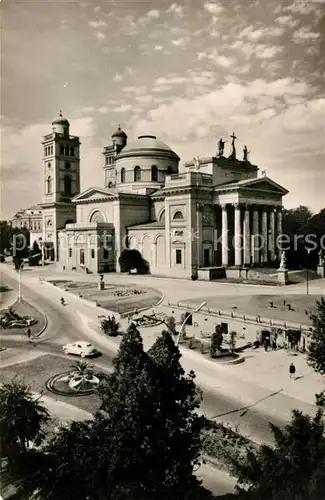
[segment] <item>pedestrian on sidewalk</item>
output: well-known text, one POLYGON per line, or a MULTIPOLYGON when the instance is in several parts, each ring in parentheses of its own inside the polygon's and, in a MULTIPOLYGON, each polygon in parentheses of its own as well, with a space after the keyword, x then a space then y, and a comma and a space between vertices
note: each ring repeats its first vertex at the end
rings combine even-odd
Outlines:
POLYGON ((289 367, 289 376, 290 378, 294 378, 295 379, 296 368, 294 364, 293 363, 292 361, 289 367))
POLYGON ((29 342, 31 338, 31 330, 29 327, 26 332, 26 333, 28 340, 29 342))

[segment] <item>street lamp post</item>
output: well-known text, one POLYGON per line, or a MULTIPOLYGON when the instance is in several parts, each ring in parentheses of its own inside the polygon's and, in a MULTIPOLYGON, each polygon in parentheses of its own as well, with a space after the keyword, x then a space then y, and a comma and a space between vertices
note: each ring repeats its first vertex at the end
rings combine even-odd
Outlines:
POLYGON ((18 268, 18 302, 21 302, 21 271, 24 265, 25 262, 24 259, 18 268))
POLYGON ((181 335, 186 324, 190 316, 191 316, 195 313, 200 311, 206 304, 206 301, 204 301, 197 307, 195 311, 191 312, 185 319, 181 325, 179 331, 175 340, 175 345, 178 346, 181 335))
MULTIPOLYGON (((309 295, 309 263, 307 260, 306 275, 306 295, 309 295)), ((309 261, 309 256, 312 249, 310 248, 306 248, 308 255, 308 259, 309 261)))

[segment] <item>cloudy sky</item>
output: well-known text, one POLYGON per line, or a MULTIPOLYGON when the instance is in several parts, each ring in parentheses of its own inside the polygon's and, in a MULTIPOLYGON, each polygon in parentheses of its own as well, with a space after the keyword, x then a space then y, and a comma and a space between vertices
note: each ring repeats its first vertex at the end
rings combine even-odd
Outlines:
POLYGON ((219 138, 228 139, 233 130, 238 138, 237 150, 240 154, 245 143, 249 147, 251 161, 259 165, 269 176, 290 190, 284 204, 289 207, 305 204, 315 211, 325 206, 325 0, 225 0, 205 2, 201 0, 172 2, 172 0, 83 2, 63 0, 2 0, 2 120, 1 219, 10 218, 16 210, 41 201, 42 185, 41 136, 51 132, 51 122, 61 108, 71 124, 71 134, 81 136, 82 148, 81 180, 83 189, 93 185, 102 186, 104 181, 101 151, 110 141, 111 135, 119 123, 131 139, 142 133, 154 134, 173 148, 181 157, 181 164, 195 156, 210 156, 216 154, 216 144, 219 138))

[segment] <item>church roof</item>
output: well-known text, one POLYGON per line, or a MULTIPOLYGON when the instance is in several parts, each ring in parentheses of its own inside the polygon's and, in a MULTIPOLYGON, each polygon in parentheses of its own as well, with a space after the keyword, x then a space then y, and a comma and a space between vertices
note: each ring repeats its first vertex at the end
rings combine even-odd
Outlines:
POLYGON ((117 137, 121 137, 126 139, 127 138, 127 134, 120 128, 120 125, 119 125, 117 130, 112 134, 112 138, 117 137))
POLYGON ((67 118, 63 117, 62 112, 61 110, 58 118, 54 119, 54 122, 53 120, 52 125, 59 124, 66 125, 70 125, 69 120, 68 122, 67 118))
POLYGON ((178 160, 180 160, 178 156, 168 145, 163 142, 159 140, 153 135, 141 135, 135 140, 128 143, 119 154, 117 158, 123 157, 124 155, 131 156, 133 153, 138 154, 140 153, 153 155, 153 154, 161 152, 173 157, 178 160))
POLYGON ((226 190, 238 188, 245 187, 262 190, 275 190, 280 192, 285 195, 289 192, 285 188, 266 176, 262 176, 264 177, 259 177, 251 179, 246 179, 238 181, 221 184, 214 187, 214 190, 220 191, 221 190, 226 190))
POLYGON ((141 224, 137 224, 132 226, 128 226, 128 229, 146 229, 165 228, 165 223, 161 221, 155 221, 153 222, 145 223, 141 224))

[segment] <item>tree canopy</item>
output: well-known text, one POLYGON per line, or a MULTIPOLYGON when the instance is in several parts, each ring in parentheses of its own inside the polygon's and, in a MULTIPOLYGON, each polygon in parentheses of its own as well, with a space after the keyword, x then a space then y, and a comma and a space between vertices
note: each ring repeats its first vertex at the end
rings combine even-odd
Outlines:
POLYGON ((313 325, 313 330, 309 347, 308 352, 308 363, 312 366, 315 371, 321 374, 325 375, 325 299, 322 297, 320 301, 317 301, 317 308, 315 313, 311 317, 313 325))
POLYGON ((34 479, 42 498, 50 500, 86 498, 92 500, 164 500, 168 498, 176 500, 191 500, 202 498, 205 493, 193 472, 200 459, 202 420, 195 412, 200 403, 201 396, 195 385, 193 372, 186 376, 180 364, 180 353, 167 331, 156 342, 148 353, 144 351, 141 337, 136 327, 132 323, 121 342, 118 354, 114 361, 113 373, 104 377, 99 389, 101 405, 92 422, 74 423, 60 431, 44 449, 44 464, 34 479))
POLYGON ((249 499, 256 500, 262 499, 267 500, 320 500, 325 497, 325 423, 321 409, 313 418, 295 409, 290 423, 282 430, 278 427, 271 425, 275 441, 275 446, 263 445, 258 452, 248 452, 246 463, 236 464, 235 469, 239 477, 239 483, 246 486, 250 492, 249 499))

